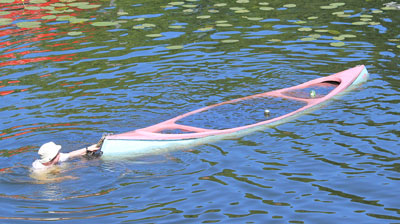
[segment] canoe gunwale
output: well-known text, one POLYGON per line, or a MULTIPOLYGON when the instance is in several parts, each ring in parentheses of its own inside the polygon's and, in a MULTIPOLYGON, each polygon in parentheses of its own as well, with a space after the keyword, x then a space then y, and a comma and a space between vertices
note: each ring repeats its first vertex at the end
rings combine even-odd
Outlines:
MULTIPOLYGON (((355 83, 358 84, 359 76, 367 76, 368 73, 363 65, 361 65, 326 77, 323 77, 315 79, 296 86, 286 88, 258 94, 240 98, 212 105, 195 110, 165 121, 151 126, 133 131, 115 135, 109 136, 108 135, 107 140, 139 140, 166 141, 187 140, 219 135, 227 135, 232 133, 245 131, 247 129, 255 129, 259 126, 273 126, 280 123, 288 118, 303 114, 310 109, 327 101, 345 91, 355 83), (255 123, 238 127, 218 130, 219 129, 208 129, 179 124, 175 123, 185 117, 223 105, 259 97, 274 97, 305 102, 306 105, 296 110, 278 117, 255 123), (285 92, 302 89, 321 83, 326 83, 328 82, 337 83, 338 85, 330 92, 326 95, 318 98, 301 98, 285 95, 285 92), (159 132, 172 129, 178 129, 190 132, 192 133, 168 134, 159 132)), ((366 77, 362 77, 362 79, 366 79, 366 77)))

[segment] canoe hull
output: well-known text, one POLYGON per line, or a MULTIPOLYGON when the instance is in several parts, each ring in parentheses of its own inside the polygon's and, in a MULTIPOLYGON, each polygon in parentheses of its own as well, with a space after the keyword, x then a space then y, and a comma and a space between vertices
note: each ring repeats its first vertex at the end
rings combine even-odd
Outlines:
POLYGON ((168 140, 146 140, 124 139, 105 139, 102 148, 103 153, 103 157, 108 159, 126 157, 132 158, 133 157, 138 157, 152 155, 162 154, 167 152, 180 150, 189 148, 226 139, 233 139, 241 137, 257 131, 261 131, 287 122, 298 117, 303 114, 297 114, 296 116, 292 116, 275 122, 262 125, 254 127, 231 133, 212 135, 205 137, 190 139, 168 140))
POLYGON ((327 77, 314 80, 292 87, 279 90, 242 98, 237 100, 247 99, 256 97, 275 96, 286 98, 294 98, 284 95, 290 91, 305 88, 312 85, 320 83, 336 82, 339 83, 335 90, 325 96, 318 99, 295 99, 298 100, 304 100, 308 105, 292 112, 276 118, 253 124, 240 127, 222 130, 205 129, 196 127, 181 125, 177 124, 178 121, 188 116, 208 110, 215 107, 229 103, 236 102, 236 100, 229 101, 219 104, 214 105, 187 113, 161 123, 145 128, 129 132, 107 137, 102 146, 103 158, 137 157, 141 156, 158 154, 192 147, 224 139, 229 139, 241 137, 256 131, 264 130, 287 122, 319 108, 324 105, 332 99, 338 97, 360 85, 368 79, 368 73, 365 66, 358 66, 353 68, 327 77), (192 132, 194 132, 189 134, 165 134, 161 133, 162 130, 176 128, 192 132))

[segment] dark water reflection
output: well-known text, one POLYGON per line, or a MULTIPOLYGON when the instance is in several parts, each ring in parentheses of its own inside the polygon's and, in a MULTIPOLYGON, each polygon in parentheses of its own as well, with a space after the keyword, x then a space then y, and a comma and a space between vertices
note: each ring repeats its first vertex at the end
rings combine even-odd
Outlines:
POLYGON ((267 1, 257 2, 242 0, 213 3, 205 1, 118 1, 32 0, 26 1, 0 0, 0 119, 0 203, 2 208, 0 216, 3 222, 62 221, 71 220, 75 223, 114 223, 127 222, 150 223, 266 223, 392 223, 400 221, 400 205, 398 201, 399 161, 399 60, 400 42, 398 9, 384 7, 384 2, 356 1, 341 3, 267 1), (351 67, 364 63, 371 74, 369 82, 342 98, 317 111, 286 124, 238 139, 223 141, 176 152, 120 161, 75 160, 65 164, 55 176, 72 176, 76 179, 52 183, 37 181, 30 176, 30 165, 35 158, 39 145, 52 140, 63 145, 63 150, 68 152, 97 141, 103 132, 123 132, 150 125, 196 108, 239 97, 290 86, 351 67))

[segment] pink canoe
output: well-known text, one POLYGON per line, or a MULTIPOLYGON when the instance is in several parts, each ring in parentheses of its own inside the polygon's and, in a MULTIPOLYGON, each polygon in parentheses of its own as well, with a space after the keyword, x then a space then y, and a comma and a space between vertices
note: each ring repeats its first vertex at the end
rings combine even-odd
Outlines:
POLYGON ((368 73, 365 66, 362 65, 325 77, 315 79, 296 86, 254 95, 232 100, 198 109, 154 125, 129 132, 107 136, 102 146, 103 157, 140 156, 154 154, 181 149, 220 140, 240 137, 255 131, 258 131, 281 124, 318 108, 331 99, 338 96, 347 91, 352 89, 368 79, 368 73))

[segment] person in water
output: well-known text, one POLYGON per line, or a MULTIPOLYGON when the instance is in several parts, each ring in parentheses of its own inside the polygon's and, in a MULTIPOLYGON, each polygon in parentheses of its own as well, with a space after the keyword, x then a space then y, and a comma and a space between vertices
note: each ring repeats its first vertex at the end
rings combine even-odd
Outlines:
POLYGON ((96 152, 100 148, 95 144, 85 148, 80 149, 67 153, 61 153, 60 151, 62 147, 61 145, 58 145, 53 142, 49 142, 44 144, 43 144, 40 148, 38 152, 40 159, 35 160, 32 164, 33 169, 36 171, 42 170, 46 170, 48 168, 54 167, 54 165, 56 165, 69 159, 81 156, 83 156, 90 152, 96 152))

